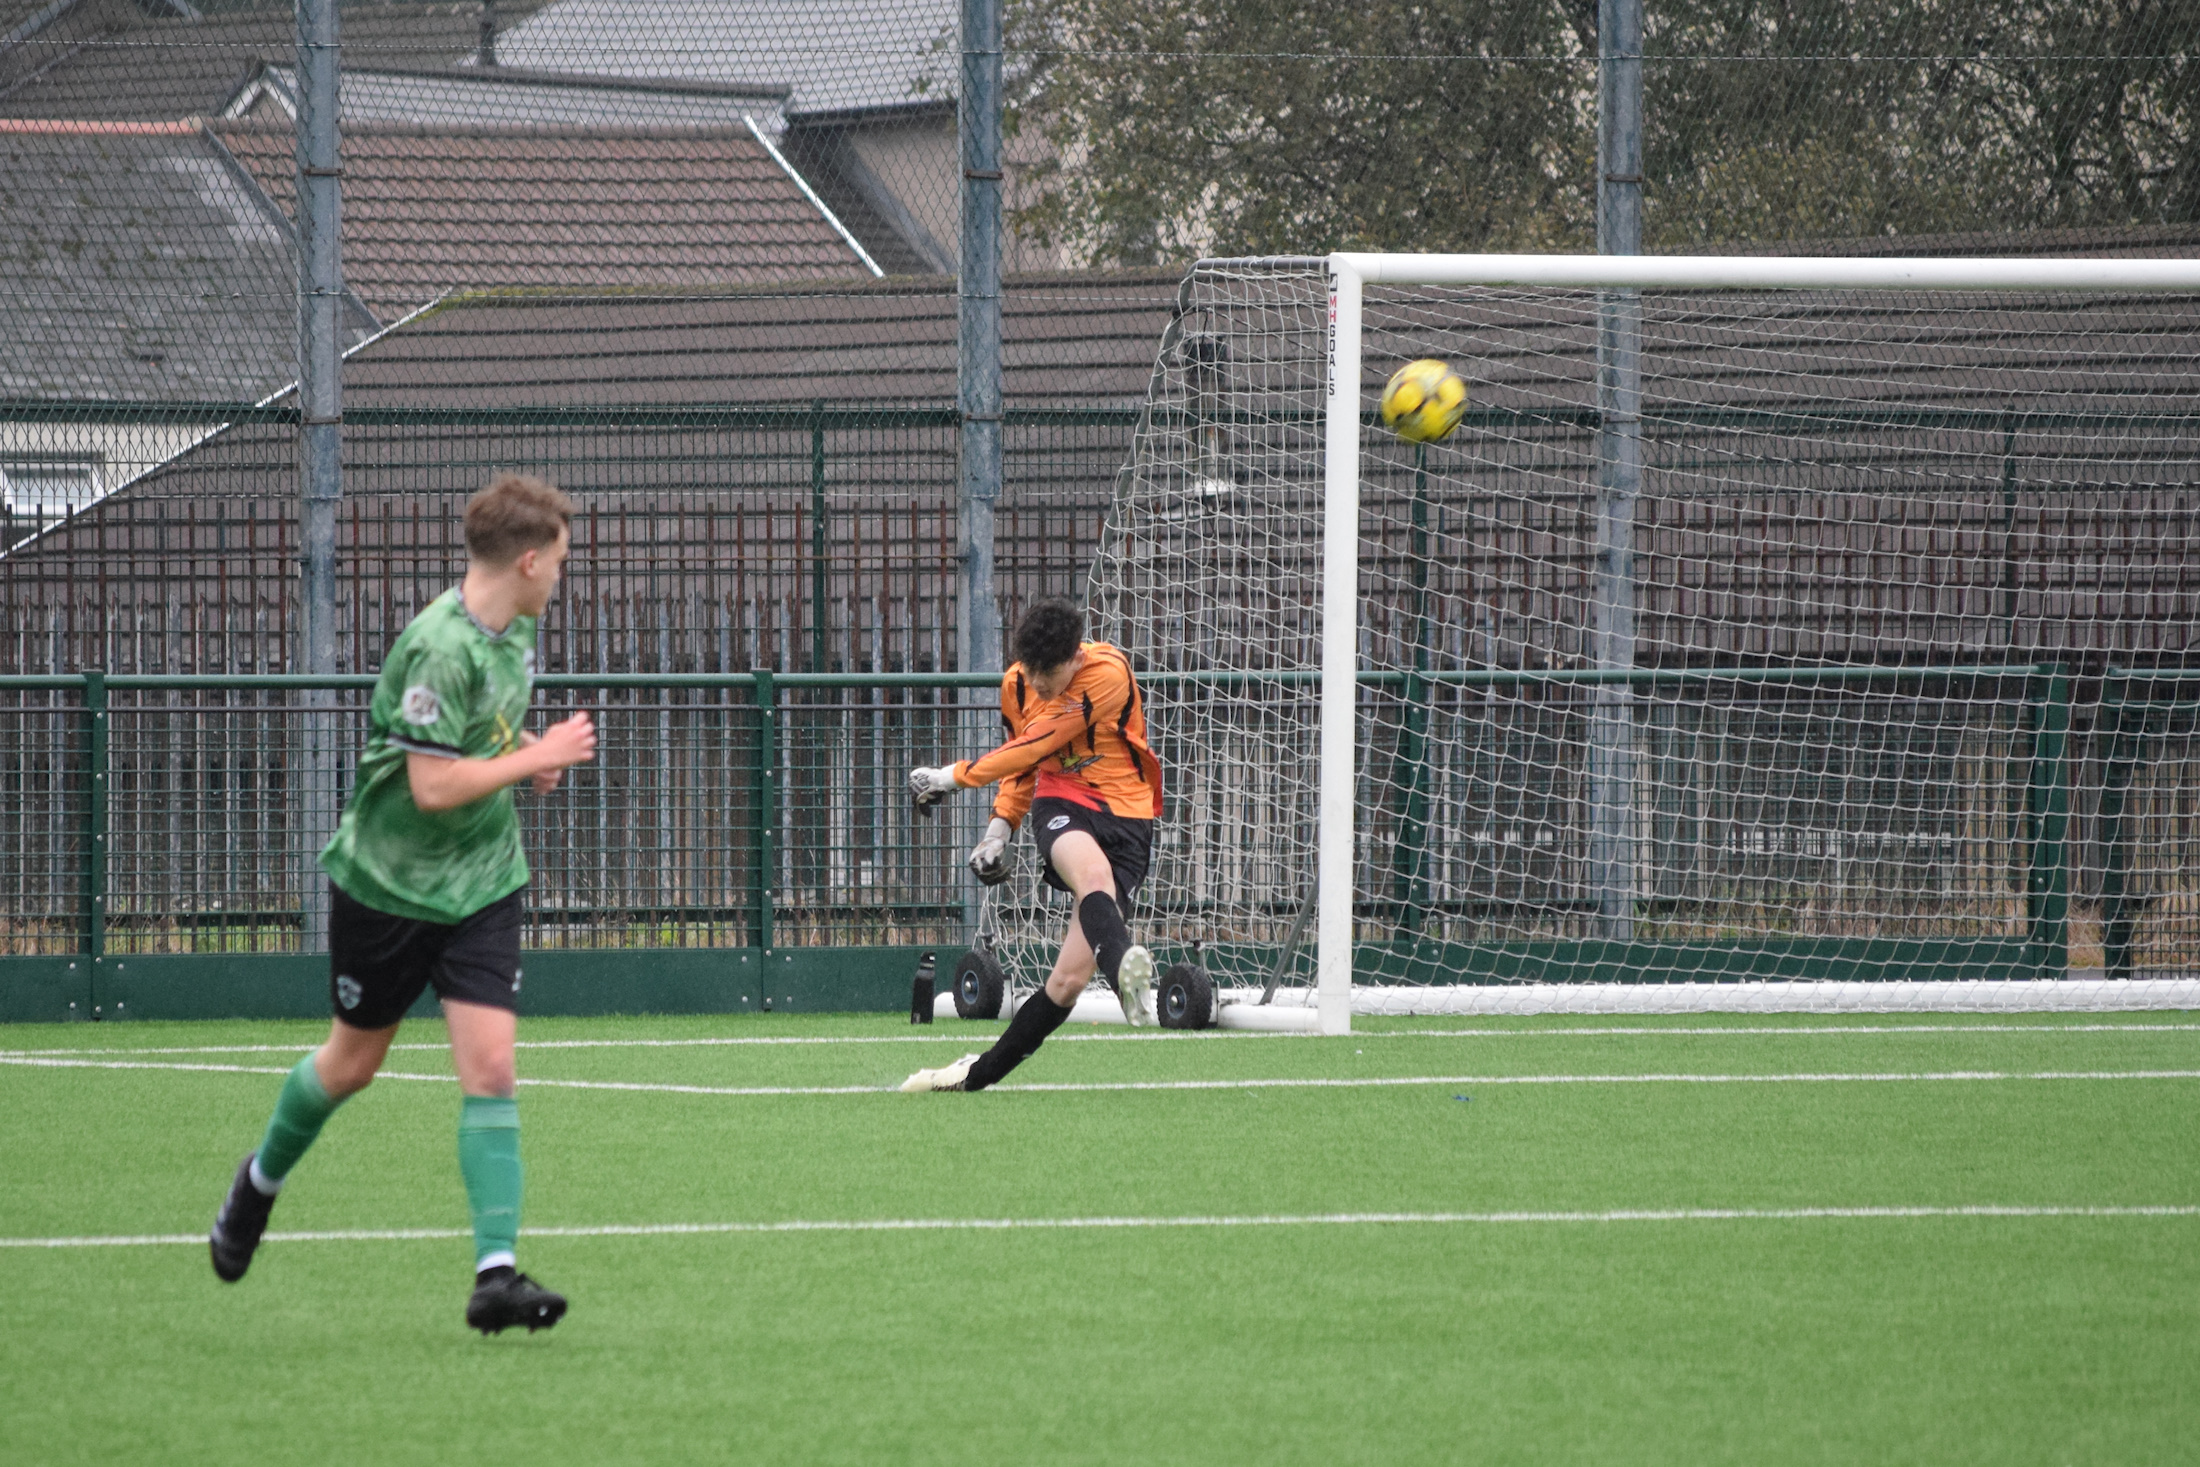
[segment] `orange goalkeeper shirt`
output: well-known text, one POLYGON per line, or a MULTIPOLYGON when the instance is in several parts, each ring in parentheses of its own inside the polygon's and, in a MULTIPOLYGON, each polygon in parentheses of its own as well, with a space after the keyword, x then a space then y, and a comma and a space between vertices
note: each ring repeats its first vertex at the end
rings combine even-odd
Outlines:
POLYGON ((1084 662, 1059 698, 1041 702, 1020 662, 1009 667, 1002 681, 1001 710, 1009 741, 977 760, 957 762, 952 771, 959 785, 972 788, 1000 782, 992 813, 1018 825, 1035 797, 1057 797, 1129 818, 1158 819, 1162 809, 1161 766, 1147 744, 1141 694, 1124 653, 1105 642, 1082 643, 1084 662))

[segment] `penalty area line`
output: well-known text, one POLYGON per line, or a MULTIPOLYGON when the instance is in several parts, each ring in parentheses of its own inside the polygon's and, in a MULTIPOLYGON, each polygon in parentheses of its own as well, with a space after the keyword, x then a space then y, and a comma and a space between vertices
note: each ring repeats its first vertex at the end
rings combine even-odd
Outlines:
MULTIPOLYGON (((1339 1077, 1288 1077, 1143 1081, 1037 1082, 1000 1085, 994 1090, 1007 1093, 1077 1093, 1438 1087, 1442 1086, 1814 1084, 1861 1083, 2070 1082, 2146 1080, 2200 1080, 2200 1069, 2168 1070, 1833 1072, 1775 1073, 1671 1073, 1519 1075, 1487 1074, 1339 1077)), ((796 1086, 792 1085, 720 1086, 658 1082, 519 1077, 521 1087, 740 1097, 876 1095, 896 1093, 895 1085, 796 1086)), ((286 1069, 223 1064, 71 1059, 0 1054, 0 1065, 53 1069, 145 1070, 267 1075, 287 1074, 286 1069)), ((456 1076, 383 1070, 376 1079, 455 1084, 456 1076)))
MULTIPOLYGON (((2200 1023, 2121 1023, 2041 1024, 1971 1023, 1967 1024, 1876 1024, 1765 1026, 1593 1026, 1530 1028, 1428 1028, 1358 1031, 1344 1037, 1354 1043, 1397 1038, 1809 1037, 1832 1036, 1921 1036, 1957 1034, 2044 1035, 2200 1033, 2200 1023)), ((518 1040, 518 1050, 665 1049, 867 1045, 926 1043, 963 1046, 979 1036, 939 1032, 884 1036, 766 1036, 548 1040, 518 1040)), ((65 1047, 0 1051, 0 1060, 84 1056, 303 1054, 319 1048, 319 1041, 296 1043, 145 1047, 65 1047)), ((1196 1039, 1227 1042, 1326 1038, 1310 1031, 1204 1031, 1055 1033, 1048 1044, 1082 1043, 1167 1042, 1196 1039)), ((397 1043, 389 1051, 445 1052, 446 1043, 397 1043)))
MULTIPOLYGON (((1190 1228, 1270 1228, 1405 1225, 1573 1225, 1590 1224, 1965 1219, 2139 1219, 2200 1217, 2200 1204, 2101 1206, 1981 1204, 1751 1208, 1645 1208, 1600 1210, 1127 1216, 1078 1216, 1055 1218, 963 1218, 841 1219, 526 1227, 521 1235, 529 1240, 809 1233, 1055 1231, 1190 1228)), ((451 1228, 270 1231, 264 1240, 271 1243, 445 1241, 471 1238, 470 1230, 451 1228)), ((0 1237, 0 1248, 60 1249, 205 1245, 204 1233, 57 1237, 0 1237)))

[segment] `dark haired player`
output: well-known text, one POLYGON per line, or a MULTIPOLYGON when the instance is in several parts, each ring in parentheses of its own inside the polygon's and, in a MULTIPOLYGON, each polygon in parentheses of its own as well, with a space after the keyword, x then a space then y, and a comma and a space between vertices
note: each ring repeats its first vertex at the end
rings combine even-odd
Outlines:
POLYGON ((910 786, 919 807, 934 805, 956 789, 1000 784, 987 834, 968 858, 971 871, 989 886, 1009 876, 1008 843, 1028 808, 1048 885, 1073 894, 1077 907, 1046 985, 1024 1002, 992 1049, 938 1069, 919 1070, 902 1085, 903 1091, 978 1091, 996 1083, 1030 1055, 1065 1021, 1096 967, 1116 989, 1128 1021, 1150 1023, 1154 962, 1149 950, 1133 943, 1125 919, 1128 901, 1149 867, 1153 825, 1162 807, 1161 767, 1147 745, 1140 692, 1123 652, 1104 642, 1082 642, 1083 616, 1064 600, 1044 600, 1029 608, 1015 630, 1016 663, 1004 674, 1000 703, 1009 741, 977 760, 911 772, 910 786))
POLYGON ((478 1271, 466 1322, 488 1334, 522 1323, 531 1330, 556 1324, 568 1303, 515 1270, 522 1183, 515 1092, 514 1044, 520 973, 521 892, 530 876, 518 838, 511 786, 525 779, 541 794, 555 789, 565 768, 593 759, 597 735, 587 713, 577 713, 538 736, 521 731, 532 689, 537 622, 558 582, 570 541, 571 499, 540 479, 505 474, 468 502, 464 523, 469 565, 462 585, 440 596, 410 622, 391 647, 371 701, 368 742, 338 831, 319 858, 331 880, 330 952, 333 1023, 328 1041, 290 1071, 258 1149, 241 1163, 209 1237, 214 1270, 226 1282, 244 1276, 286 1178, 338 1106, 368 1085, 386 1056, 404 1013, 429 985, 441 999, 463 1096, 458 1127, 459 1160, 473 1220, 478 1271))

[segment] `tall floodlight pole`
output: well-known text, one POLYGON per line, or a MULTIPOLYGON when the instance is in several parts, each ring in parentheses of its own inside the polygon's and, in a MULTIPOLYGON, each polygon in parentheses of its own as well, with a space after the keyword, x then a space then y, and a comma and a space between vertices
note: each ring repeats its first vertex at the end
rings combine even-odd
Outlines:
MULTIPOLYGON (((1610 289, 1599 292, 1598 375, 1598 479, 1592 653, 1597 669, 1615 675, 1633 670, 1636 637, 1633 553, 1636 506, 1641 487, 1641 299, 1635 289, 1610 289)), ((1641 254, 1642 182, 1642 0, 1599 0, 1597 240, 1600 255, 1641 254)), ((1599 935, 1612 941, 1633 941, 1635 900, 1633 691, 1630 683, 1618 676, 1595 685, 1589 753, 1589 884, 1597 906, 1599 935)))
MULTIPOLYGON (((999 674, 1003 668, 999 615, 994 582, 994 515, 1002 481, 1001 302, 1000 298, 1002 191, 1001 146, 1002 38, 1001 0, 962 0, 960 102, 961 208, 958 335, 959 493, 962 586, 960 598, 961 666, 966 671, 999 674)), ((975 893, 966 900, 966 940, 976 941, 982 901, 975 893)), ((982 711, 970 718, 965 740, 984 740, 994 724, 982 711)), ((986 820, 978 802, 966 802, 973 813, 972 844, 986 820)), ((981 689, 977 700, 981 711, 989 700, 981 689)))
MULTIPOLYGON (((339 42, 337 0, 297 0, 298 96, 296 131, 299 265, 298 310, 302 568, 299 671, 321 675, 336 671, 335 538, 341 487, 341 363, 342 281, 340 255, 339 42)), ((301 865, 306 948, 326 947, 327 900, 314 858, 336 825, 336 720, 332 693, 308 693, 302 731, 301 865)))

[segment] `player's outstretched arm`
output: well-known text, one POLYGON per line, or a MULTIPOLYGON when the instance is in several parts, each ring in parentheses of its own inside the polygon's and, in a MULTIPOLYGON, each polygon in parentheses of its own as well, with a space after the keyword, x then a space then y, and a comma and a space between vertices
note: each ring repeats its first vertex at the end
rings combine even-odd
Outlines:
POLYGON ((416 752, 408 752, 407 773, 414 804, 425 813, 439 813, 469 804, 522 779, 536 779, 539 790, 541 776, 553 775, 550 787, 555 787, 555 776, 567 767, 594 759, 597 732, 588 713, 580 712, 551 726, 541 737, 508 754, 490 758, 452 758, 416 752))
POLYGON ((1036 768, 1087 728, 1087 717, 1081 708, 1058 707, 1031 722, 1023 733, 977 759, 939 767, 921 767, 910 771, 909 785, 914 802, 924 814, 959 788, 979 788, 999 782, 1003 784, 1006 808, 997 803, 996 816, 1019 818, 1029 799, 1022 792, 1036 768))

